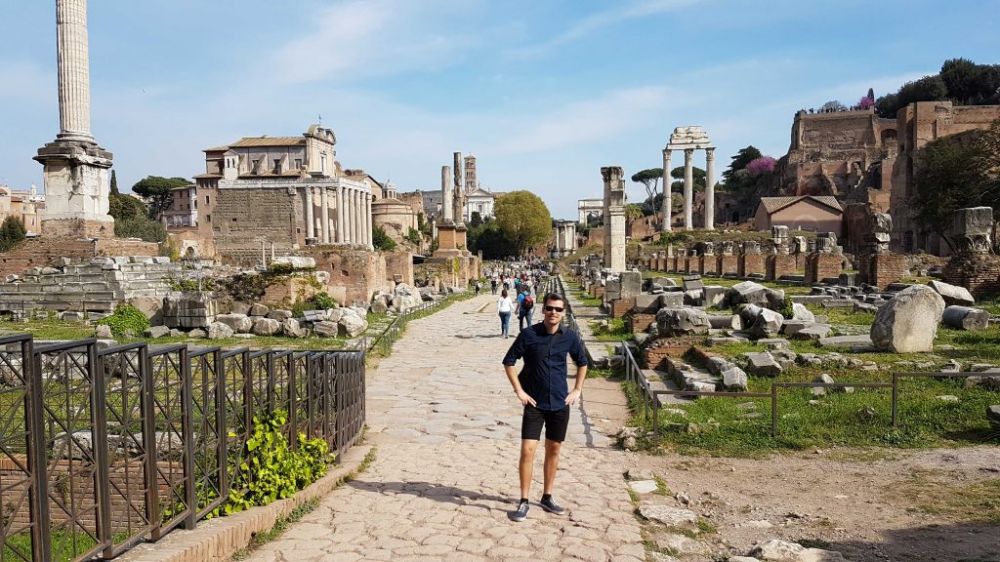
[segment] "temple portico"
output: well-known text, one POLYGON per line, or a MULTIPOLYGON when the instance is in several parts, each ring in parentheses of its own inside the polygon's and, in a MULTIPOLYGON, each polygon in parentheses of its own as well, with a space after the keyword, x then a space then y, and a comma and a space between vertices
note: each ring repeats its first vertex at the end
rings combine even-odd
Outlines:
POLYGON ((343 179, 337 179, 334 184, 305 186, 298 189, 304 205, 304 217, 306 244, 328 244, 372 247, 370 212, 372 195, 366 186, 343 179))
POLYGON ((695 150, 704 150, 706 155, 705 219, 703 227, 707 230, 714 230, 714 154, 715 147, 711 145, 708 135, 701 126, 676 127, 663 151, 663 201, 661 230, 666 233, 672 230, 671 220, 672 216, 671 162, 672 151, 682 150, 684 154, 684 222, 685 230, 693 230, 693 197, 694 191, 693 168, 693 158, 695 150))

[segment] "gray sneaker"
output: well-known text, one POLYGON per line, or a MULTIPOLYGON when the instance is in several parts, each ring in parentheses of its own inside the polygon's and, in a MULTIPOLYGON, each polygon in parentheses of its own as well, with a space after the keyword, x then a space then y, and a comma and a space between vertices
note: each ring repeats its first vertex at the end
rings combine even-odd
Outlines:
POLYGON ((562 515, 565 513, 565 509, 557 504, 550 498, 544 499, 539 502, 540 506, 547 512, 557 515, 562 515))
POLYGON ((528 512, 529 508, 529 501, 520 501, 516 510, 508 513, 508 517, 513 521, 518 522, 524 521, 527 517, 528 512))

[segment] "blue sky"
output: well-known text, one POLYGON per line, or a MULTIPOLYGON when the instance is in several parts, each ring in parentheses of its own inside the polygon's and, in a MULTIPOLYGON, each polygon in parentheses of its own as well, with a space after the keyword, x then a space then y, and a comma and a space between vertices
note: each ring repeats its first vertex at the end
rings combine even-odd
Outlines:
MULTIPOLYGON (((346 168, 363 168, 379 179, 389 178, 402 190, 438 188, 441 165, 450 164, 453 150, 477 155, 481 184, 497 190, 529 189, 541 195, 557 218, 575 218, 577 199, 601 195, 600 166, 621 165, 627 173, 660 165, 660 152, 674 126, 703 124, 717 146, 719 174, 738 149, 751 143, 777 158, 787 151, 793 112, 836 99, 852 105, 872 86, 878 96, 911 79, 936 72, 945 59, 962 56, 980 63, 1000 63, 1000 0, 929 1, 723 0, 291 0, 89 0, 93 131, 99 143, 113 152, 121 189, 147 175, 190 176, 203 171, 202 149, 252 135, 298 135, 320 116, 338 135, 338 158, 346 168)), ((30 158, 58 132, 53 0, 8 0, 0 32, 0 182, 22 189, 41 182, 41 166, 30 158)), ((645 197, 641 185, 628 185, 632 201, 645 197)))

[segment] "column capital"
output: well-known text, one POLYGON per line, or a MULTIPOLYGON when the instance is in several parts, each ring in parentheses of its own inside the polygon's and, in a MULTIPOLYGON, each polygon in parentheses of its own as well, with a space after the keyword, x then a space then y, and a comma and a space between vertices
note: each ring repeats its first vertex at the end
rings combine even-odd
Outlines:
POLYGON ((715 147, 707 147, 704 149, 706 153, 706 158, 709 160, 714 160, 715 154, 715 147))
POLYGON ((692 157, 695 150, 694 148, 685 148, 684 151, 685 157, 688 158, 692 157))

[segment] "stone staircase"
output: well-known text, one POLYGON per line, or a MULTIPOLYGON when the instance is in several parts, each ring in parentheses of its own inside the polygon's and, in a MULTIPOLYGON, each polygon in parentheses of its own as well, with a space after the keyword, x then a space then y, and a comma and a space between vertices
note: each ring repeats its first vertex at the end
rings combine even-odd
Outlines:
POLYGON ((22 315, 34 310, 71 311, 109 313, 121 302, 138 298, 162 299, 170 290, 167 278, 180 278, 182 271, 181 265, 169 262, 169 258, 155 257, 116 257, 112 258, 96 258, 85 264, 70 264, 59 267, 32 268, 22 277, 0 285, 0 311, 22 315))

